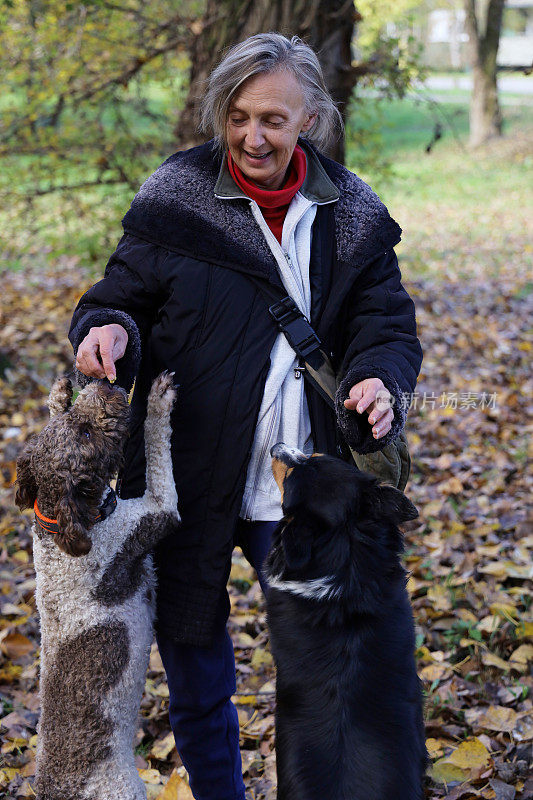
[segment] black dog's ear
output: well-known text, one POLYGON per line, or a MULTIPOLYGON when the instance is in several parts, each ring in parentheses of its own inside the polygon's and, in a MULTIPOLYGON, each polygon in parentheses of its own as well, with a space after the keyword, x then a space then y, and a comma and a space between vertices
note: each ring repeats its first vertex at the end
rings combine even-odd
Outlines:
POLYGON ((31 455, 33 448, 33 442, 28 442, 17 460, 17 488, 15 497, 15 501, 20 510, 33 507, 37 494, 38 489, 31 466, 31 455))
POLYGON ((311 557, 311 540, 308 533, 303 527, 294 520, 289 520, 285 525, 281 533, 281 540, 285 558, 286 565, 291 569, 300 569, 307 565, 311 557))
POLYGON ((401 491, 390 485, 377 485, 362 494, 361 499, 361 510, 364 514, 376 519, 388 519, 397 524, 406 521, 415 519, 418 515, 418 510, 414 505, 401 491))

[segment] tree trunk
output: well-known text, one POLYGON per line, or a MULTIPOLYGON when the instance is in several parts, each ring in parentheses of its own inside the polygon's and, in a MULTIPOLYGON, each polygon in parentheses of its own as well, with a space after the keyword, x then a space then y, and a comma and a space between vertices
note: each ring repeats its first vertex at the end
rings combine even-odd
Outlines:
MULTIPOLYGON (((344 119, 346 115, 349 101, 357 80, 357 71, 352 68, 351 45, 355 22, 360 18, 352 0, 294 0, 290 4, 283 0, 207 0, 206 11, 190 49, 191 62, 189 91, 184 108, 180 115, 175 131, 178 147, 184 148, 193 146, 203 140, 198 131, 199 108, 209 74, 220 60, 226 48, 258 32, 276 31, 287 36, 298 35, 317 52, 324 72, 326 84, 344 119)), ((344 143, 341 139, 330 148, 328 155, 342 162, 344 158, 344 143)))
POLYGON ((491 138, 500 136, 502 131, 502 119, 498 97, 497 76, 497 57, 505 0, 465 0, 466 21, 465 25, 469 38, 470 61, 472 69, 473 82, 470 106, 470 146, 477 147, 491 138))

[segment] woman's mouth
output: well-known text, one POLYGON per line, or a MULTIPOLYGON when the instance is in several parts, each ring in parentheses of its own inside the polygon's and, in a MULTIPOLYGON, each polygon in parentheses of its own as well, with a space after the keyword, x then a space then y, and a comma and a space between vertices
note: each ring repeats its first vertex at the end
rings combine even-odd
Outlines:
POLYGON ((268 153, 256 155, 251 154, 244 150, 243 152, 248 159, 254 162, 259 162, 264 161, 270 156, 273 151, 268 152, 268 153))

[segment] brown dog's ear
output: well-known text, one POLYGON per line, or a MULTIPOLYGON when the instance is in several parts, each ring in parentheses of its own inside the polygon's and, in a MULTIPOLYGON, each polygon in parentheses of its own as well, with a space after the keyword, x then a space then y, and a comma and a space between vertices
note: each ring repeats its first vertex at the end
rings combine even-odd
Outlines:
POLYGON ((70 407, 73 394, 72 384, 69 379, 64 377, 56 379, 50 392, 47 402, 51 418, 66 411, 70 407))
POLYGON ((54 535, 54 540, 60 549, 69 555, 74 556, 86 555, 91 550, 92 544, 84 525, 72 491, 72 487, 68 486, 66 493, 62 496, 55 508, 55 513, 59 528, 60 533, 54 535))
POLYGON ((17 488, 15 497, 15 501, 20 510, 33 507, 37 494, 38 489, 31 466, 31 456, 33 448, 33 444, 30 440, 24 448, 17 461, 17 488))

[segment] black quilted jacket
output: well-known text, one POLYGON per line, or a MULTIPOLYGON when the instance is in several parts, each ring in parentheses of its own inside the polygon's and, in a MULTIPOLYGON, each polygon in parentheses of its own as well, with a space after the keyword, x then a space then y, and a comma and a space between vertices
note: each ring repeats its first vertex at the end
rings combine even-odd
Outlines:
MULTIPOLYGON (((244 198, 220 199, 215 195, 232 191, 231 179, 213 142, 204 145, 172 156, 142 185, 123 221, 124 234, 106 267, 105 277, 82 297, 73 316, 70 337, 75 351, 91 327, 117 321, 130 333, 127 354, 117 363, 118 381, 128 389, 137 375, 132 406, 132 428, 119 488, 122 497, 138 496, 144 491, 144 455, 143 426, 146 398, 152 379, 164 369, 172 370, 181 389, 173 415, 172 453, 182 526, 154 552, 158 575, 157 626, 168 635, 192 644, 209 645, 217 609, 228 600, 225 588, 229 572, 234 525, 239 512, 258 411, 269 366, 269 355, 277 333, 265 300, 247 277, 249 273, 281 286, 276 262, 244 198)), ((300 140, 309 161, 302 192, 319 203, 312 233, 311 264, 312 322, 342 378, 337 397, 337 417, 311 388, 306 389, 316 450, 340 454, 347 441, 360 452, 377 451, 399 434, 406 420, 400 393, 414 391, 423 355, 416 334, 414 304, 404 289, 393 247, 399 242, 401 230, 369 186, 339 164, 322 156, 304 140, 300 140), (342 403, 353 384, 367 377, 380 377, 395 399, 393 429, 379 441, 373 438, 367 416, 345 411, 342 403)))

